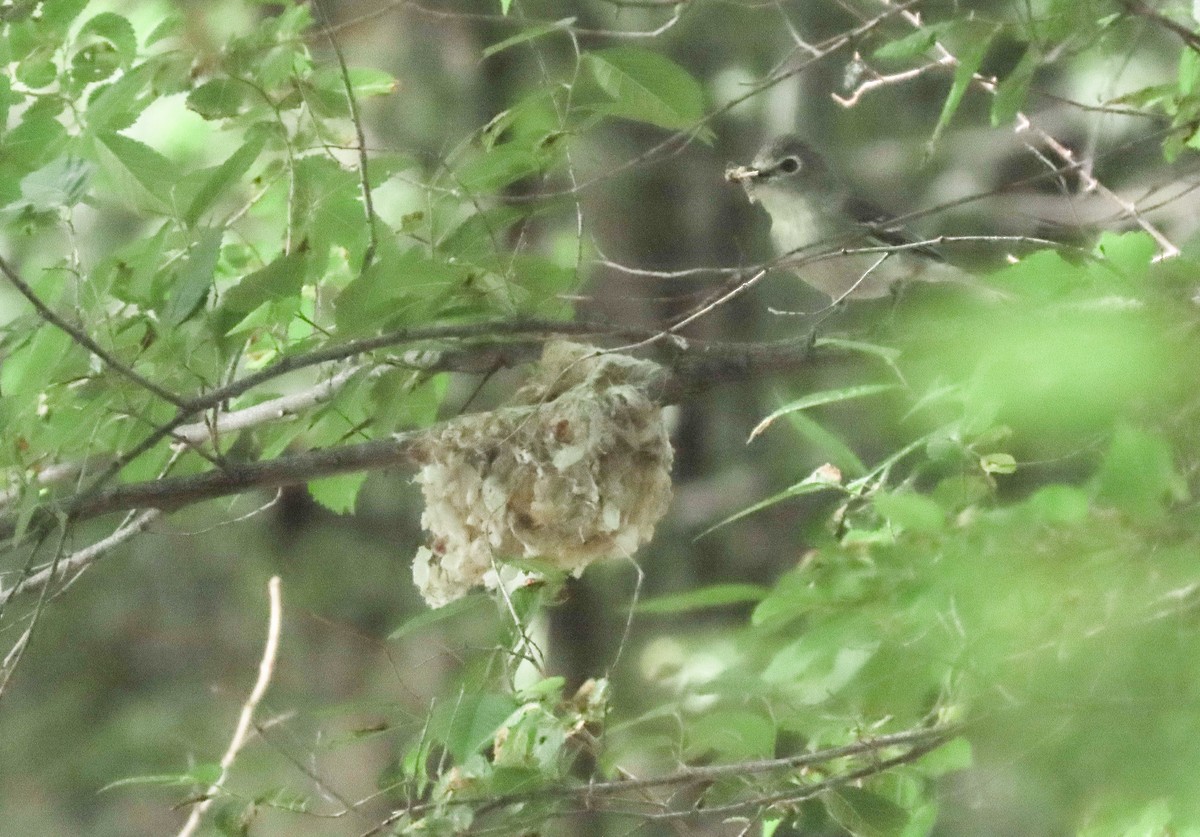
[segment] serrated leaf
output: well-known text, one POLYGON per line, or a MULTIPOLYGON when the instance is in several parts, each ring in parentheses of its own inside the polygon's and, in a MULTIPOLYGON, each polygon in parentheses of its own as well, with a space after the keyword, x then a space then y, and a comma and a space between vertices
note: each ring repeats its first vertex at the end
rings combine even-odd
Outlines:
POLYGON ((819 392, 801 398, 779 408, 760 421, 752 431, 747 441, 751 441, 763 432, 777 419, 794 412, 825 404, 838 403, 894 390, 900 387, 895 384, 869 384, 819 392))
POLYGON ((297 295, 303 286, 307 265, 306 255, 300 253, 284 254, 264 267, 245 276, 234 286, 222 294, 220 306, 223 313, 236 315, 239 319, 268 301, 282 299, 297 295))
POLYGON ((9 171, 18 170, 22 175, 50 160, 61 151, 68 139, 65 127, 50 115, 26 112, 22 122, 4 136, 0 149, 0 160, 9 171))
POLYGON ((839 437, 801 411, 794 411, 787 416, 788 421, 801 437, 807 441, 823 459, 835 465, 848 477, 856 478, 865 475, 868 469, 855 452, 839 437))
POLYGON ((283 787, 279 787, 258 795, 254 801, 256 805, 294 813, 306 813, 311 810, 312 804, 308 796, 283 787))
POLYGON ((247 142, 236 151, 223 163, 209 170, 209 174, 197 189, 195 194, 189 202, 182 216, 186 224, 193 225, 206 210, 210 208, 219 197, 224 194, 248 171, 260 154, 266 139, 260 135, 247 142))
POLYGON ((398 640, 445 621, 455 618, 460 614, 476 610, 491 600, 484 596, 465 596, 439 608, 425 611, 408 620, 389 635, 388 640, 398 640))
POLYGON ((873 58, 880 60, 901 60, 910 59, 924 54, 934 43, 939 35, 938 30, 933 27, 924 27, 884 44, 873 52, 873 58))
POLYGON ((213 285, 214 273, 224 232, 223 228, 210 228, 201 232, 191 249, 169 292, 163 318, 169 325, 177 326, 192 316, 206 298, 213 285))
POLYGON ((460 764, 492 740, 496 732, 518 707, 517 702, 510 695, 481 692, 467 692, 441 703, 435 708, 430 724, 431 734, 441 739, 456 762, 460 764))
POLYGON ((76 38, 80 43, 92 38, 102 39, 111 45, 120 57, 122 64, 128 66, 137 54, 137 41, 135 31, 129 20, 118 14, 111 12, 102 12, 89 19, 81 28, 76 38))
POLYGON ((309 481, 308 490, 313 499, 322 506, 336 514, 342 515, 353 511, 359 491, 368 476, 366 472, 337 475, 309 481))
POLYGON ((171 214, 170 191, 176 179, 176 167, 158 152, 144 143, 117 133, 107 133, 97 137, 94 145, 100 165, 131 204, 144 210, 164 214, 171 214))
POLYGON ((880 493, 873 498, 873 503, 878 511, 892 524, 908 531, 927 532, 936 532, 942 530, 946 523, 946 512, 933 500, 922 495, 910 492, 880 493))
POLYGON ((231 117, 237 115, 243 107, 248 89, 245 83, 237 79, 225 78, 217 78, 204 83, 192 90, 186 100, 186 106, 206 120, 213 120, 231 117))
POLYGON ((548 34, 570 28, 576 21, 577 17, 568 17, 559 20, 531 27, 486 48, 482 52, 482 58, 487 58, 512 47, 525 43, 548 34))
POLYGON ((498 191, 521 179, 539 173, 543 166, 543 158, 530 148, 511 143, 490 147, 483 154, 471 159, 457 171, 457 178, 464 189, 471 193, 490 193, 498 191))
POLYGON ((982 62, 993 40, 1000 30, 992 27, 982 35, 969 41, 958 56, 959 63, 955 70, 954 78, 937 123, 928 143, 931 148, 937 142, 944 130, 948 127, 959 107, 963 98, 982 62))
POLYGON ((399 81, 389 73, 375 68, 358 66, 348 68, 347 74, 350 82, 350 86, 356 97, 361 98, 389 95, 396 92, 399 86, 399 81))
POLYGON ((635 47, 617 47, 583 54, 584 62, 596 84, 612 101, 601 110, 609 115, 678 130, 694 126, 704 116, 705 98, 703 88, 686 70, 661 54, 635 47))
POLYGON ((429 258, 416 247, 397 254, 389 246, 381 246, 376 260, 365 273, 347 285, 336 301, 335 320, 339 331, 347 334, 366 332, 393 321, 410 319, 409 315, 418 319, 431 303, 454 288, 462 285, 470 271, 468 267, 447 264, 429 258))
POLYGON ((838 486, 830 482, 806 478, 806 479, 780 492, 739 511, 729 516, 700 533, 694 540, 698 540, 727 525, 785 500, 800 496, 838 488, 838 486))
POLYGON ((187 786, 197 785, 206 787, 212 785, 221 777, 222 769, 219 764, 206 763, 195 766, 185 773, 175 774, 159 774, 130 777, 114 781, 100 788, 98 792, 102 792, 121 787, 139 785, 187 786))
POLYGON ((992 453, 984 455, 980 459, 980 466, 984 473, 1005 475, 1014 473, 1017 469, 1017 464, 1015 459, 1012 455, 1005 453, 992 453))
POLYGON ((769 593, 769 589, 758 585, 732 583, 714 585, 699 589, 660 596, 639 603, 636 608, 637 613, 657 614, 680 613, 709 608, 760 601, 769 593))
POLYGON ((157 97, 152 84, 160 65, 157 59, 145 62, 127 71, 115 82, 101 87, 89 97, 86 112, 86 119, 89 130, 97 134, 114 132, 127 128, 135 122, 137 118, 157 97))
POLYGON ((743 761, 751 759, 766 758, 774 753, 776 741, 776 728, 770 719, 756 712, 743 709, 718 709, 707 710, 704 715, 688 719, 685 729, 686 740, 685 757, 690 760, 714 753, 721 762, 743 761))
POLYGON ((1030 84, 1041 61, 1041 56, 1038 50, 1032 45, 1027 48, 1016 66, 997 86, 992 101, 990 119, 993 126, 1005 124, 1013 119, 1024 104, 1030 84))
POLYGON ((78 158, 59 156, 43 167, 22 178, 20 185, 21 200, 38 211, 47 211, 63 207, 70 207, 80 202, 86 194, 92 171, 91 164, 78 158))
POLYGON ((823 796, 826 808, 834 820, 855 837, 891 837, 902 832, 909 819, 907 811, 881 795, 857 788, 843 786, 823 796))

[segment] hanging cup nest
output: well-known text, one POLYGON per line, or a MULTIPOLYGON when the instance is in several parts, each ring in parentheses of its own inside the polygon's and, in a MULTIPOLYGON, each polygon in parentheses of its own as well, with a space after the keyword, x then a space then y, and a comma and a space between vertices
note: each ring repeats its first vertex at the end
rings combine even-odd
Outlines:
POLYGON ((430 532, 429 545, 419 548, 412 568, 416 585, 430 606, 439 607, 462 596, 480 584, 492 589, 500 583, 500 570, 505 559, 535 558, 576 575, 597 558, 632 555, 649 537, 670 503, 672 450, 661 409, 647 394, 648 385, 665 373, 657 364, 619 354, 606 354, 592 346, 560 341, 548 343, 532 379, 516 393, 512 406, 453 420, 429 432, 417 453, 422 466, 417 476, 426 504, 421 523, 430 532))

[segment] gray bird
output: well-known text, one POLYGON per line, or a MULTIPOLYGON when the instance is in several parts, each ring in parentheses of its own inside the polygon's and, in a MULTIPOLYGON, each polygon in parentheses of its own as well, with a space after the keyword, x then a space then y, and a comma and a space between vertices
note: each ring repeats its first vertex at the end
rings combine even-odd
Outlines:
POLYGON ((908 281, 964 281, 933 247, 924 245, 876 205, 853 194, 849 188, 813 148, 796 135, 785 135, 764 146, 748 166, 733 166, 726 171, 726 179, 741 184, 751 201, 760 204, 771 217, 771 237, 780 256, 795 263, 798 277, 838 302, 844 299, 865 299, 886 296, 898 283, 908 281), (840 250, 872 247, 901 248, 888 252, 844 254, 840 250))

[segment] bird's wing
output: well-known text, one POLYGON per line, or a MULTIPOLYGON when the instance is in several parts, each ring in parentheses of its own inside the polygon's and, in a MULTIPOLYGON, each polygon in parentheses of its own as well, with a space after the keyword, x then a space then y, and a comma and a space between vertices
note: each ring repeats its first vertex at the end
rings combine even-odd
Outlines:
MULTIPOLYGON (((846 199, 845 210, 857 223, 885 245, 894 246, 910 245, 921 240, 909 231, 890 214, 870 201, 852 195, 846 199)), ((945 258, 938 250, 928 244, 908 249, 937 261, 944 262, 945 258)))

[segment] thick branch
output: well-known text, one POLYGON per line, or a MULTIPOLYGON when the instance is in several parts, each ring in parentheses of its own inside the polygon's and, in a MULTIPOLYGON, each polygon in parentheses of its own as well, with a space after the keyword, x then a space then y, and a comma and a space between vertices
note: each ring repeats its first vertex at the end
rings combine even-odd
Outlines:
MULTIPOLYGON (((411 455, 423 431, 415 431, 385 439, 287 455, 261 462, 226 463, 224 467, 201 474, 120 485, 98 491, 85 490, 61 500, 55 509, 68 520, 78 521, 128 509, 155 509, 170 511, 210 499, 261 489, 274 489, 337 474, 411 464, 411 455)), ((771 344, 706 344, 687 340, 664 341, 667 372, 654 388, 653 396, 662 403, 673 403, 723 382, 740 381, 801 368, 813 361, 809 339, 771 344)), ((437 362, 461 369, 480 365, 470 348, 446 353, 437 362)), ((17 520, 10 515, 0 518, 0 539, 13 536, 17 520)), ((491 347, 482 347, 477 353, 491 364, 508 359, 491 347)), ((53 515, 49 505, 40 513, 53 515)), ((518 351, 515 357, 524 357, 525 351, 518 351)))

